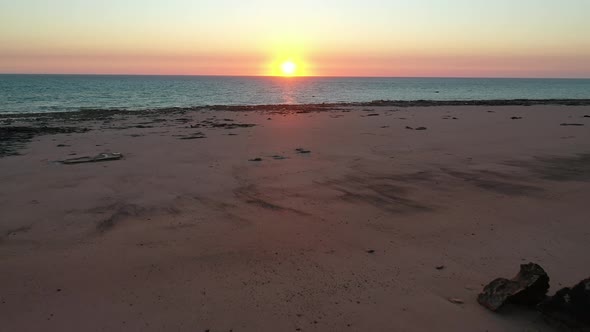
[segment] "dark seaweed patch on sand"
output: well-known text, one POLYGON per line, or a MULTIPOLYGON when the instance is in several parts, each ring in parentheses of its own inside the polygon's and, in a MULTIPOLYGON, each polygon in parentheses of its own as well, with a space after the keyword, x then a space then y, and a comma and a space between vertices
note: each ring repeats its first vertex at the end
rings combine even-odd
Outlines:
POLYGON ((543 179, 555 181, 590 181, 590 153, 584 153, 572 156, 564 157, 538 157, 531 161, 516 161, 506 163, 512 166, 523 167, 535 175, 543 179))
POLYGON ((544 190, 542 188, 528 184, 525 184, 511 176, 489 171, 480 171, 464 172, 455 170, 443 169, 445 173, 451 176, 465 181, 472 184, 481 189, 498 193, 505 195, 524 196, 530 196, 538 194, 544 190))
MULTIPOLYGON (((345 176, 338 179, 318 183, 324 185, 340 193, 338 197, 342 200, 349 202, 355 202, 372 205, 387 212, 396 214, 403 213, 428 212, 433 211, 433 207, 411 198, 411 192, 410 188, 399 185, 400 176, 387 176, 379 174, 375 174, 361 173, 362 175, 357 174, 345 176)), ((420 174, 421 177, 426 174, 420 174)))
POLYGON ((26 144, 31 141, 34 137, 42 135, 60 134, 81 133, 89 131, 87 128, 65 127, 48 127, 44 126, 40 127, 26 126, 10 126, 6 127, 0 127, 0 158, 8 156, 19 155, 19 150, 25 148, 26 144))
POLYGON ((24 226, 13 229, 10 229, 4 232, 4 236, 7 237, 11 236, 16 235, 19 233, 24 233, 29 232, 32 228, 32 226, 24 226))
POLYGON ((136 205, 122 205, 113 212, 111 216, 99 222, 96 226, 97 231, 102 234, 112 229, 120 222, 125 219, 130 217, 137 216, 144 210, 136 205))
POLYGON ((250 205, 257 206, 264 209, 279 212, 290 212, 302 216, 307 216, 308 214, 299 210, 292 208, 279 205, 270 201, 261 195, 256 185, 250 184, 248 185, 241 186, 234 190, 234 195, 242 201, 250 205))

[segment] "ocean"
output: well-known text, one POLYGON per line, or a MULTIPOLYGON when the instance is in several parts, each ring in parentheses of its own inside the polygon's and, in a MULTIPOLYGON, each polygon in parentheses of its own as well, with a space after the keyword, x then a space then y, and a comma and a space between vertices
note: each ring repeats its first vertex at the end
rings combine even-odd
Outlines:
POLYGON ((590 79, 491 79, 469 78, 356 78, 334 77, 229 77, 207 76, 120 76, 98 75, 10 75, 0 75, 0 113, 61 112, 88 109, 125 109, 132 110, 215 105, 307 104, 314 103, 367 102, 378 100, 464 100, 519 99, 590 99, 590 79))

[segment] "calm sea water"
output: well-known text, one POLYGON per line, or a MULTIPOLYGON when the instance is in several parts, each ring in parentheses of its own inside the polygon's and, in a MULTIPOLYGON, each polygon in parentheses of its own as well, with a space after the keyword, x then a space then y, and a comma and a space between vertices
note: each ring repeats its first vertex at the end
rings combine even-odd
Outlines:
POLYGON ((72 111, 91 108, 107 109, 114 108, 135 110, 169 107, 182 107, 212 105, 303 104, 301 103, 366 102, 377 100, 463 100, 506 99, 551 99, 558 98, 569 99, 590 98, 590 79, 466 79, 444 78, 296 78, 173 76, 107 76, 73 75, 0 75, 0 113, 72 111))

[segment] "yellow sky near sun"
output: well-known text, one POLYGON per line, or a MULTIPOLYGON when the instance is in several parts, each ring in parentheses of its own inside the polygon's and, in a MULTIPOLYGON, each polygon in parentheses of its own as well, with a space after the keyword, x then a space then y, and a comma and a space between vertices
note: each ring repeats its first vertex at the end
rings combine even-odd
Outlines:
POLYGON ((590 12, 590 1, 570 0, 559 2, 548 0, 495 1, 473 0, 434 0, 402 1, 366 0, 282 1, 260 0, 243 1, 231 0, 205 1, 171 0, 165 2, 154 0, 103 1, 97 2, 82 0, 27 0, 15 1, 0 0, 0 72, 85 73, 240 75, 276 75, 281 73, 281 64, 290 60, 297 64, 297 75, 364 76, 531 76, 590 77, 590 40, 580 31, 590 31, 590 24, 584 13, 590 12))

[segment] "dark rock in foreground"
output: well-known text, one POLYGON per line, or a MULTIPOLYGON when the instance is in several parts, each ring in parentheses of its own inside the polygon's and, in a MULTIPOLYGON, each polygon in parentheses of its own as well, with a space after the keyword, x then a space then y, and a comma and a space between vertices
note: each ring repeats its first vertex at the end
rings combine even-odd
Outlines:
POLYGON ((553 296, 545 300, 538 305, 538 309, 547 317, 551 319, 562 323, 573 328, 590 328, 590 278, 582 281, 572 288, 564 288, 560 290, 553 296))
POLYGON ((494 280, 485 287, 482 293, 479 294, 477 299, 480 304, 495 312, 505 304, 509 303, 527 305, 531 306, 536 305, 546 298, 546 294, 549 288, 549 277, 542 267, 533 263, 521 265, 519 273, 512 279, 499 278, 494 280))

